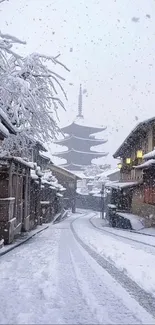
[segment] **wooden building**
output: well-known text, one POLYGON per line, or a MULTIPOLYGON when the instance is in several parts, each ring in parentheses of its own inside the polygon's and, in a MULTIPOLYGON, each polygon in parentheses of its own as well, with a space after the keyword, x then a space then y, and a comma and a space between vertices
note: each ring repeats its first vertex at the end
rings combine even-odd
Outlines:
POLYGON ((142 122, 137 125, 134 129, 128 136, 123 143, 118 149, 113 156, 118 160, 118 165, 120 169, 120 182, 117 184, 112 185, 117 193, 116 187, 120 188, 120 183, 125 187, 125 193, 122 189, 122 198, 125 195, 128 201, 126 205, 127 206, 127 210, 133 213, 144 217, 146 221, 146 225, 151 225, 155 224, 155 205, 154 188, 155 178, 154 174, 155 152, 155 118, 151 118, 142 122))
POLYGON ((16 235, 20 234, 21 231, 28 231, 30 228, 30 168, 31 168, 30 164, 23 161, 22 159, 14 157, 6 157, 0 159, 0 221, 0 239, 4 239, 4 243, 11 243, 16 235))
POLYGON ((77 184, 77 180, 80 180, 80 177, 74 174, 74 172, 72 172, 63 168, 60 167, 53 164, 51 164, 50 168, 52 172, 53 175, 58 179, 59 183, 63 185, 64 188, 66 189, 64 193, 64 207, 67 208, 71 208, 73 213, 75 212, 76 208, 76 194, 77 184))

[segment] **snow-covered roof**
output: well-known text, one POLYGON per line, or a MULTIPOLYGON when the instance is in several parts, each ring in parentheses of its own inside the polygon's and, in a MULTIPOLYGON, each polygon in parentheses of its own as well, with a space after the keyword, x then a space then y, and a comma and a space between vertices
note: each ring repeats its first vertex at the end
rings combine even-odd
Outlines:
POLYGON ((59 167, 70 172, 74 174, 79 170, 80 167, 80 170, 83 166, 78 164, 70 163, 68 164, 63 164, 59 165, 59 167), (69 169, 72 168, 76 168, 72 170, 69 169))
POLYGON ((117 150, 113 155, 114 158, 117 158, 121 156, 124 151, 126 147, 131 141, 136 134, 139 134, 140 137, 139 130, 145 128, 151 123, 155 122, 155 117, 152 117, 137 124, 134 128, 129 134, 117 150))
POLYGON ((69 176, 73 176, 75 179, 75 177, 82 178, 73 171, 71 171, 63 167, 60 166, 62 165, 58 166, 54 164, 51 165, 51 170, 54 169, 52 170, 57 170, 58 172, 62 172, 63 174, 63 171, 67 173, 69 176))
POLYGON ((155 158, 155 148, 154 150, 148 153, 143 155, 144 160, 145 159, 148 159, 155 158))
POLYGON ((60 193, 55 194, 59 197, 63 197, 64 196, 60 193))
POLYGON ((92 125, 92 122, 86 121, 85 119, 83 120, 79 119, 81 120, 77 120, 68 125, 61 128, 61 131, 65 134, 70 134, 74 129, 74 131, 79 133, 81 129, 83 129, 84 128, 86 133, 90 134, 94 134, 105 130, 106 128, 107 127, 103 126, 92 125))
POLYGON ((94 176, 86 176, 83 171, 77 171, 79 170, 75 171, 74 170, 74 174, 81 179, 88 179, 93 180, 94 178, 94 176))
POLYGON ((66 188, 62 186, 59 188, 59 191, 64 192, 62 191, 66 191, 66 188))
POLYGON ((77 188, 76 191, 77 194, 83 195, 86 196, 84 195, 89 195, 89 194, 88 190, 81 188, 77 188))
POLYGON ((45 184, 49 185, 51 189, 56 189, 54 190, 60 191, 62 192, 66 190, 58 181, 56 177, 52 174, 51 170, 46 170, 45 172, 44 170, 43 176, 41 178, 41 183, 43 184, 45 184))
POLYGON ((90 151, 86 152, 88 151, 82 151, 76 150, 72 148, 72 149, 65 151, 58 152, 53 154, 55 156, 67 154, 71 152, 74 152, 82 154, 90 155, 94 155, 98 156, 96 155, 100 156, 100 155, 102 156, 104 155, 105 156, 109 154, 104 152, 90 151))
POLYGON ((95 193, 94 192, 93 197, 100 197, 101 199, 101 193, 95 193))
POLYGON ((69 136, 67 136, 61 139, 56 140, 55 143, 59 143, 58 144, 63 142, 67 142, 68 140, 75 139, 83 141, 93 142, 97 144, 99 143, 103 144, 101 143, 106 143, 107 141, 107 140, 92 138, 84 138, 73 135, 69 136))
POLYGON ((40 204, 43 205, 49 205, 50 203, 50 201, 40 201, 40 204))
POLYGON ((38 180, 39 177, 37 175, 35 170, 31 169, 31 170, 30 174, 32 179, 34 180, 38 180))
POLYGON ((102 179, 103 178, 107 178, 112 175, 116 173, 120 174, 118 173, 121 171, 117 168, 115 169, 111 170, 113 169, 107 170, 105 171, 100 174, 99 174, 96 176, 102 179))
POLYGON ((39 156, 48 161, 50 161, 50 158, 44 153, 46 152, 39 151, 39 156))
POLYGON ((89 194, 96 194, 101 193, 101 190, 100 190, 96 188, 92 189, 94 190, 89 191, 89 194))
POLYGON ((75 121, 74 119, 74 124, 82 126, 90 127, 95 128, 103 129, 103 130, 107 128, 107 127, 102 125, 96 124, 94 122, 87 120, 89 119, 78 117, 76 117, 75 121))
POLYGON ((29 169, 33 169, 35 168, 35 164, 34 163, 27 160, 23 158, 9 155, 8 156, 7 152, 1 152, 0 155, 0 160, 2 160, 4 164, 5 161, 6 163, 10 161, 18 162, 25 166, 31 168, 29 169))
POLYGON ((19 162, 24 165, 32 169, 34 169, 34 163, 32 162, 30 162, 20 157, 18 157, 12 156, 14 157, 9 157, 11 160, 11 158, 15 161, 19 162))
POLYGON ((123 183, 119 182, 110 182, 106 184, 106 187, 109 187, 115 189, 121 189, 135 186, 139 184, 138 182, 121 182, 123 183))
POLYGON ((143 169, 148 168, 153 165, 155 165, 155 159, 151 159, 145 162, 140 165, 136 166, 133 167, 136 169, 143 169))
POLYGON ((41 167, 40 166, 36 166, 36 174, 41 177, 44 175, 42 171, 41 172, 41 167))

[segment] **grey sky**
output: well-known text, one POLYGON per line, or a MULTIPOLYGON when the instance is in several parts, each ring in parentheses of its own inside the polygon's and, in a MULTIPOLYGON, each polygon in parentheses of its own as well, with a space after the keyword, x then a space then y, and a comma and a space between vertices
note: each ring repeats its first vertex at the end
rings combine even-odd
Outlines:
POLYGON ((79 85, 82 82, 83 88, 88 90, 83 99, 84 115, 93 122, 107 125, 108 129, 104 134, 109 140, 107 144, 102 146, 102 150, 109 151, 109 156, 103 161, 117 164, 112 158, 112 154, 117 148, 137 122, 154 115, 155 90, 155 0, 150 0, 72 0, 12 0, 1 5, 0 18, 0 30, 17 36, 27 41, 27 45, 19 48, 24 55, 36 51, 51 55, 62 54, 61 59, 72 71, 68 73, 61 69, 61 74, 66 77, 65 87, 68 95, 67 112, 60 111, 60 126, 72 121, 76 114, 79 85))

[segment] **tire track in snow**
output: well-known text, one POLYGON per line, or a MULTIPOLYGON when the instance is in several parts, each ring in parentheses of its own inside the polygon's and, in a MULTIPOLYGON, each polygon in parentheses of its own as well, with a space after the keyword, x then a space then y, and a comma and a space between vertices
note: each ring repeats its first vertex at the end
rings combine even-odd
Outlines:
POLYGON ((71 222, 70 227, 73 234, 78 243, 88 252, 90 256, 94 258, 94 260, 112 276, 116 281, 120 283, 141 306, 154 317, 155 317, 155 299, 152 294, 147 292, 139 286, 136 282, 127 276, 124 272, 120 270, 103 257, 97 253, 86 244, 80 238, 75 230, 73 225, 79 217, 78 217, 71 222))

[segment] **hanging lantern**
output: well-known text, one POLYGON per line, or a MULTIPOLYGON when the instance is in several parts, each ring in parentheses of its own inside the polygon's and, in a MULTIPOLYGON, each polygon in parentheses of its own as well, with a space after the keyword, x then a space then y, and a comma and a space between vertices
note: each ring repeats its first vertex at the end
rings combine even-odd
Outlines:
POLYGON ((118 168, 121 169, 122 167, 122 163, 121 162, 117 164, 118 168))
POLYGON ((126 158, 126 164, 130 164, 131 162, 131 158, 126 158))
POLYGON ((138 150, 136 156, 137 154, 137 158, 139 158, 139 159, 143 157, 143 153, 142 150, 138 150))

